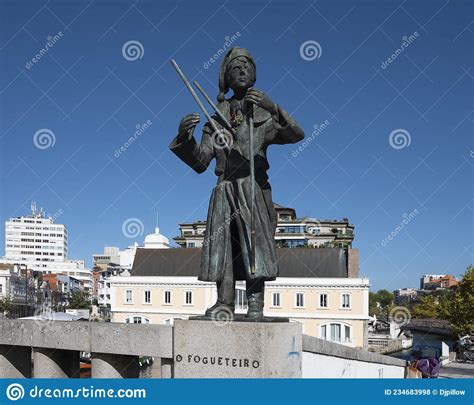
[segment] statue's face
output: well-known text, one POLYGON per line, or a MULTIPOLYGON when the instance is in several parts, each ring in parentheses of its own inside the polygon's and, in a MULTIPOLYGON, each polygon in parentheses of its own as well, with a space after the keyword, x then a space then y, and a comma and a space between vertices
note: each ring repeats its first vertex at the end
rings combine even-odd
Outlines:
POLYGON ((240 57, 233 60, 229 65, 226 70, 226 81, 228 85, 233 91, 247 89, 253 86, 255 82, 256 73, 253 65, 246 57, 240 57))

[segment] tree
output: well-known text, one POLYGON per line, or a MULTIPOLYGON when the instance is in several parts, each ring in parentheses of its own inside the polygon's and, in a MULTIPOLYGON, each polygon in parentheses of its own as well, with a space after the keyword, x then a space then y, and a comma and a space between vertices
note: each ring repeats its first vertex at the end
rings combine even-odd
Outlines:
POLYGON ((434 319, 439 318, 439 314, 438 307, 439 303, 437 297, 432 295, 428 295, 420 298, 419 303, 414 306, 412 312, 412 317, 420 319, 434 319))
POLYGON ((69 304, 69 308, 72 309, 89 309, 91 304, 90 301, 88 292, 80 291, 78 292, 74 292, 71 297, 69 304))
POLYGON ((378 302, 377 293, 369 292, 369 315, 372 316, 374 315, 379 316, 380 314, 380 306, 378 302))
POLYGON ((446 305, 447 318, 450 320, 453 332, 457 334, 468 334, 474 332, 474 269, 471 264, 467 269, 455 292, 449 298, 449 305, 446 305))
POLYGON ((0 300, 0 315, 9 314, 12 309, 13 305, 10 299, 8 298, 2 298, 4 299, 0 300))
POLYGON ((382 289, 377 292, 377 295, 378 301, 383 309, 385 310, 389 308, 392 303, 393 303, 394 297, 393 293, 389 292, 388 290, 382 289))

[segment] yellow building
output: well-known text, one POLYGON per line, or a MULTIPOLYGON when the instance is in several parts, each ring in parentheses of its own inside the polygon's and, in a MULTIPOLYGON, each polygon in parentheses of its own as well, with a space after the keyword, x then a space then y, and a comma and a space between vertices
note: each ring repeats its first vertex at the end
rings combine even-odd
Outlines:
MULTIPOLYGON (((351 266, 357 266, 357 262, 351 255, 356 254, 350 249, 284 249, 278 249, 280 276, 274 281, 266 283, 264 315, 287 317, 293 322, 300 322, 303 326, 303 333, 354 347, 367 347, 367 333, 369 279, 356 277, 357 273, 351 266)), ((200 249, 182 249, 152 250, 138 249, 133 268, 130 276, 119 276, 110 278, 111 290, 111 314, 113 322, 172 324, 174 319, 186 319, 190 316, 203 314, 206 309, 215 303, 217 296, 215 283, 203 282, 196 279, 199 267, 200 249)), ((236 313, 246 313, 245 282, 236 282, 236 313)))

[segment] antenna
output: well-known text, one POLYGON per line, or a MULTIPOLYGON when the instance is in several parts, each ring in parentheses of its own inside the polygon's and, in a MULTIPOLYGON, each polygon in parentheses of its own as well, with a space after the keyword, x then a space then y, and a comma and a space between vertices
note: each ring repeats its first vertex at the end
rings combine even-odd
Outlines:
POLYGON ((36 214, 36 202, 32 201, 31 204, 31 208, 32 216, 34 217, 36 214))
POLYGON ((159 233, 159 212, 157 209, 156 218, 156 222, 155 233, 159 233))

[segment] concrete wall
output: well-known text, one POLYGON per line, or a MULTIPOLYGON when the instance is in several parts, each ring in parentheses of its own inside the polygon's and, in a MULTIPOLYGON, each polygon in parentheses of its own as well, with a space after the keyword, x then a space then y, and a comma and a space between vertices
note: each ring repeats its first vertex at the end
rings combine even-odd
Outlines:
POLYGON ((392 366, 384 364, 370 363, 318 354, 307 352, 303 352, 302 361, 302 372, 303 378, 404 378, 405 374, 405 367, 392 366))
POLYGON ((351 278, 359 277, 359 249, 348 249, 348 277, 351 278))
MULTIPOLYGON (((177 341, 183 337, 170 326, 87 322, 71 322, 19 320, 1 320, 0 325, 0 377, 20 378, 31 376, 31 354, 34 363, 33 378, 54 378, 77 377, 79 372, 79 351, 92 352, 92 376, 104 378, 138 378, 137 356, 153 356, 161 359, 162 375, 172 377, 175 363, 190 358, 193 353, 202 356, 214 356, 255 359, 262 365, 260 377, 276 377, 266 367, 283 354, 286 360, 290 353, 296 370, 302 370, 302 378, 404 378, 407 362, 402 360, 345 346, 302 334, 299 325, 283 323, 261 323, 235 322, 219 326, 212 322, 198 321, 177 322, 175 327, 193 325, 198 330, 189 334, 188 339, 177 341), (201 335, 207 327, 207 335, 232 343, 227 348, 221 344, 213 343, 201 335), (199 337, 207 343, 193 347, 199 337), (246 339, 251 342, 259 342, 259 346, 246 343, 246 339), (216 354, 218 347, 221 352, 216 354)), ((226 369, 229 375, 233 375, 232 365, 231 369, 226 369)))
POLYGON ((406 361, 337 344, 312 337, 303 334, 302 374, 303 378, 405 378, 405 374, 407 365, 406 361))

